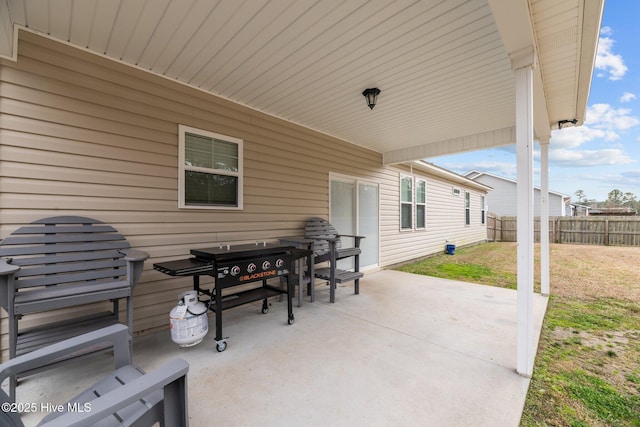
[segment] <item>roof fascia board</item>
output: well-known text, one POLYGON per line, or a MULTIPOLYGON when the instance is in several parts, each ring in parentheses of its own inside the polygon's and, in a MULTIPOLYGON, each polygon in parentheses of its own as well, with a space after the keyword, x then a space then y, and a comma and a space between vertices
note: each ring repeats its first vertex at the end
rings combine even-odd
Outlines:
POLYGON ((448 170, 421 160, 411 162, 411 166, 412 170, 419 170, 427 173, 447 180, 453 182, 486 192, 491 191, 493 188, 483 183, 477 182, 448 170))
POLYGON ((575 119, 577 119, 576 126, 580 126, 584 123, 590 91, 597 51, 600 30, 603 16, 604 0, 581 0, 580 5, 580 9, 582 13, 582 24, 580 42, 580 63, 579 70, 576 108, 575 119))
POLYGON ((486 149, 515 144, 515 127, 509 127, 501 129, 495 130, 467 136, 444 140, 398 150, 394 150, 383 153, 383 164, 403 163, 427 158, 459 153, 486 149))

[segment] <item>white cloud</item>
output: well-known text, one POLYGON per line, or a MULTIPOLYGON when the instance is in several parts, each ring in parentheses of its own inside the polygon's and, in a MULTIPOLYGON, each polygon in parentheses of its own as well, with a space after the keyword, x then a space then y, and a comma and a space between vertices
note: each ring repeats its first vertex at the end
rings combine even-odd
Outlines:
POLYGON ((575 148, 579 147, 585 143, 598 139, 611 139, 613 135, 609 135, 605 130, 585 126, 566 128, 559 131, 553 131, 552 136, 551 143, 553 147, 570 148, 575 148))
POLYGON ((557 183, 560 187, 564 187, 571 195, 576 189, 580 188, 585 191, 587 198, 594 199, 602 201, 607 199, 608 192, 616 188, 624 192, 633 192, 637 197, 640 193, 638 190, 640 183, 640 176, 631 172, 605 172, 599 168, 592 169, 582 169, 583 173, 578 173, 567 175, 562 175, 562 180, 557 183))
POLYGON ((605 129, 612 132, 629 129, 640 124, 640 120, 636 117, 630 115, 632 110, 622 108, 616 109, 608 104, 593 104, 588 109, 586 113, 585 126, 592 126, 601 129, 605 129))
POLYGON ((576 167, 589 167, 611 165, 618 165, 632 163, 636 161, 628 155, 623 150, 617 149, 587 150, 571 150, 563 148, 552 149, 553 143, 549 151, 549 161, 555 165, 567 167, 567 166, 576 167))
POLYGON ((628 92, 625 92, 620 99, 620 102, 623 103, 629 102, 635 99, 636 99, 636 95, 632 93, 628 92))
POLYGON ((621 139, 620 133, 640 125, 640 119, 631 115, 631 109, 615 108, 608 104, 594 104, 589 107, 587 111, 584 125, 580 127, 571 127, 553 131, 549 153, 550 163, 566 167, 589 167, 607 165, 621 165, 635 162, 635 160, 627 154, 617 141, 621 139), (581 147, 591 142, 607 143, 607 148, 601 149, 586 149, 581 147))
POLYGON ((604 27, 601 31, 601 36, 599 40, 598 45, 595 64, 595 69, 603 71, 597 74, 598 77, 606 77, 608 72, 608 78, 611 80, 620 80, 626 73, 628 69, 621 55, 613 53, 614 40, 608 37, 603 37, 602 35, 610 35, 612 30, 608 27, 604 27))
POLYGON ((612 142, 620 139, 619 132, 627 130, 640 124, 640 119, 631 115, 631 110, 622 108, 617 109, 608 104, 594 104, 587 109, 585 121, 584 125, 580 127, 571 127, 560 130, 554 130, 552 134, 552 146, 560 148, 577 148, 586 143, 600 139, 606 142, 612 142))

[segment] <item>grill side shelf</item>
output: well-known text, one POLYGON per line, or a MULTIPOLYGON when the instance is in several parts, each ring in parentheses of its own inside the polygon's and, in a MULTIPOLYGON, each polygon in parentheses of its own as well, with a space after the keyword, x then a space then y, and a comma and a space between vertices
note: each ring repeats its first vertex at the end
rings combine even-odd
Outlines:
POLYGON ((197 258, 187 258, 184 259, 159 263, 155 263, 153 266, 154 269, 163 273, 173 276, 186 276, 202 274, 211 274, 213 271, 213 267, 211 262, 195 259, 197 258))

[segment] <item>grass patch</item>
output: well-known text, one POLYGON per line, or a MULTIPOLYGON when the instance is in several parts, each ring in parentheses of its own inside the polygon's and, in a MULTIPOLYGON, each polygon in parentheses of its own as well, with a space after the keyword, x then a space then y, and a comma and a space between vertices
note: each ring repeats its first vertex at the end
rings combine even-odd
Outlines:
POLYGON ((401 270, 417 274, 430 275, 434 274, 434 271, 438 273, 438 276, 445 278, 458 280, 467 279, 480 279, 490 277, 494 277, 495 273, 489 268, 481 265, 473 264, 439 263, 434 265, 426 264, 418 264, 406 269, 401 270))
POLYGON ((474 248, 463 248, 457 250, 456 255, 452 256, 446 255, 431 257, 416 263, 410 264, 399 268, 400 271, 411 273, 443 278, 452 280, 469 281, 481 284, 486 284, 515 289, 516 285, 516 275, 510 271, 497 267, 491 267, 484 263, 478 263, 470 262, 469 255, 474 252, 474 248))
MULTIPOLYGON (((636 268, 640 253, 640 248, 589 247, 572 245, 551 245, 550 279, 552 292, 544 321, 533 374, 522 417, 521 426, 559 426, 582 427, 593 426, 640 427, 640 269, 636 268)), ((489 243, 457 250, 455 255, 440 255, 400 268, 402 271, 450 279, 509 288, 516 288, 516 249, 513 243, 489 243)))
POLYGON ((547 312, 546 320, 551 328, 559 327, 570 328, 578 330, 592 330, 596 329, 601 330, 636 329, 640 328, 640 316, 634 316, 637 304, 627 301, 613 299, 609 298, 593 300, 589 300, 573 298, 563 298, 563 308, 547 312))
POLYGON ((567 390, 570 396, 579 401, 598 419, 605 422, 609 425, 616 426, 640 426, 640 396, 630 396, 619 392, 616 388, 606 381, 596 376, 587 373, 581 370, 570 372, 562 372, 567 382, 567 390))

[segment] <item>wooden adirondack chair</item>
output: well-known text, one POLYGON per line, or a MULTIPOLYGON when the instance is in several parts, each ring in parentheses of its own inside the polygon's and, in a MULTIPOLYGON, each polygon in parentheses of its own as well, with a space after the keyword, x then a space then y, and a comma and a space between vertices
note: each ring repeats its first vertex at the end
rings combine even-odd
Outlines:
MULTIPOLYGON (((125 238, 112 227, 94 219, 75 216, 59 216, 39 220, 18 229, 0 242, 0 304, 8 313, 9 355, 11 359, 59 341, 110 325, 119 323, 119 300, 123 298, 126 302, 127 325, 131 337, 133 329, 133 289, 141 275, 144 261, 150 256, 144 252, 133 250, 125 238), (39 321, 37 326, 24 328, 19 326, 23 317, 58 309, 64 309, 102 301, 112 301, 112 310, 83 316, 73 316, 63 321, 49 322, 39 321)), ((14 397, 17 380, 12 375, 10 385, 10 397, 14 397)))
POLYGON ((315 277, 327 281, 330 287, 330 302, 335 302, 335 294, 336 284, 339 283, 354 281, 354 293, 359 295, 359 279, 364 276, 359 270, 359 257, 361 253, 360 242, 365 236, 349 235, 340 235, 333 225, 326 220, 318 217, 314 217, 307 220, 305 227, 305 238, 310 238, 315 240, 314 249, 314 264, 328 263, 328 267, 316 267, 314 270, 315 277), (354 258, 354 270, 350 271, 337 268, 337 261, 348 258, 354 258), (341 237, 350 237, 354 239, 354 247, 343 247, 341 237))
MULTIPOLYGON (((107 343, 113 347, 115 370, 90 388, 45 416, 38 425, 44 427, 100 426, 130 426, 147 427, 158 423, 163 427, 188 427, 187 379, 188 363, 182 359, 174 359, 148 374, 131 364, 131 359, 128 328, 124 325, 120 324, 96 330, 19 356, 0 365, 0 381, 25 371, 32 371, 48 364, 50 360, 64 357, 70 354, 107 343)), ((0 413, 0 425, 4 427, 17 426, 24 426, 18 410, 10 410, 14 407, 30 409, 34 412, 40 408, 37 402, 32 402, 15 405, 15 400, 0 389, 0 399, 3 409, 0 413)))

